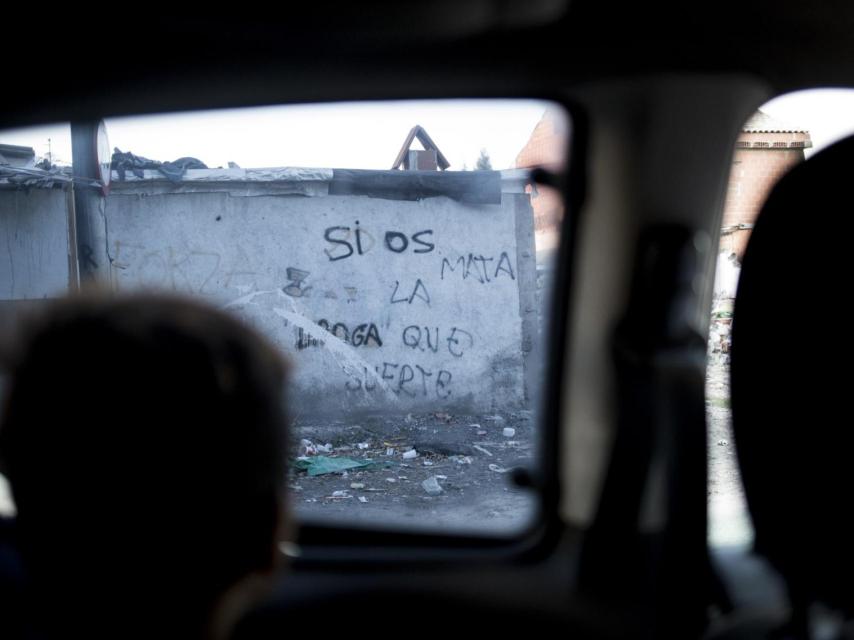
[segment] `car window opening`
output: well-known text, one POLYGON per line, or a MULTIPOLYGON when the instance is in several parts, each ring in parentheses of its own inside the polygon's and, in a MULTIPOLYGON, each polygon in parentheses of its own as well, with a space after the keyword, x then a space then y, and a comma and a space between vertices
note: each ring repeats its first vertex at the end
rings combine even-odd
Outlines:
MULTIPOLYGON (((291 462, 288 483, 297 514, 306 521, 373 527, 404 526, 433 531, 507 535, 529 526, 536 511, 536 493, 513 482, 516 469, 537 467, 538 407, 543 384, 547 304, 564 205, 555 191, 531 181, 531 168, 558 169, 564 165, 569 127, 564 111, 548 102, 518 101, 448 101, 322 105, 107 120, 86 130, 64 126, 1 134, 0 149, 9 162, 0 169, 0 205, 9 255, 0 268, 4 318, 10 324, 29 306, 97 281, 115 291, 166 290, 199 297, 241 318, 271 338, 293 361, 291 462), (84 157, 88 175, 72 175, 71 157, 84 157), (96 140, 86 159, 79 140, 96 140), (37 262, 28 257, 31 245, 39 247, 37 262)), ((0 510, 15 512, 9 495, 0 484, 0 510)))

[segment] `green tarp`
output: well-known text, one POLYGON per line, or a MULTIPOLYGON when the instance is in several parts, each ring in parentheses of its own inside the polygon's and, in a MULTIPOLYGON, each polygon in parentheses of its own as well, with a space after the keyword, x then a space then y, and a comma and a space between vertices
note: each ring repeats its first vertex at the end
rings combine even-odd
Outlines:
POLYGON ((314 456, 310 458, 296 460, 293 466, 297 469, 307 471, 309 476, 314 476, 332 473, 339 473, 353 469, 367 469, 391 466, 392 462, 376 462, 372 460, 359 460, 343 457, 314 456))

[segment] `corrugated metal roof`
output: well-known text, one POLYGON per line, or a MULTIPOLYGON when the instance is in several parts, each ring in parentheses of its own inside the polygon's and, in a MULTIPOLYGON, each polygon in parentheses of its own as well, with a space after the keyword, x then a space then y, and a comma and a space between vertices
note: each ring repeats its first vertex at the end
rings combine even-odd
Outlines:
POLYGON ((761 110, 757 110, 755 114, 751 116, 742 128, 742 132, 757 133, 761 132, 766 133, 809 133, 808 130, 782 122, 773 118, 761 110))

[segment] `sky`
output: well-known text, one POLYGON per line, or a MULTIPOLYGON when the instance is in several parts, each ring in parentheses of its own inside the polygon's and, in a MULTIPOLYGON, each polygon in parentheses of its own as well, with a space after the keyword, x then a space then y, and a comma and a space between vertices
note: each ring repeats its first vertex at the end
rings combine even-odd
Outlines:
MULTIPOLYGON (((185 156, 196 157, 210 167, 226 166, 230 160, 245 168, 293 166, 304 167, 390 169, 410 129, 417 124, 423 126, 455 170, 474 167, 482 149, 486 150, 495 169, 510 168, 548 106, 547 102, 531 100, 443 100, 305 105, 202 112, 106 120, 109 144, 123 151, 161 161, 172 160, 185 156)), ((32 146, 40 157, 48 153, 48 137, 53 157, 59 162, 69 162, 71 155, 68 126, 59 125, 0 132, 0 142, 32 146)), ((412 148, 421 148, 417 141, 412 148)))
MULTIPOLYGON (((482 149, 486 149, 495 169, 510 168, 548 106, 546 102, 529 100, 443 100, 305 105, 202 112, 106 120, 110 146, 163 162, 185 156, 197 157, 210 167, 226 166, 230 160, 245 168, 287 166, 339 168, 389 169, 411 127, 421 124, 451 163, 451 169, 473 168, 482 149)), ((814 146, 806 152, 808 156, 854 131, 854 89, 819 89, 786 94, 763 105, 761 109, 780 122, 809 130, 814 146)), ((58 163, 71 163, 70 136, 66 125, 0 131, 0 142, 32 146, 39 157, 51 150, 58 163)))

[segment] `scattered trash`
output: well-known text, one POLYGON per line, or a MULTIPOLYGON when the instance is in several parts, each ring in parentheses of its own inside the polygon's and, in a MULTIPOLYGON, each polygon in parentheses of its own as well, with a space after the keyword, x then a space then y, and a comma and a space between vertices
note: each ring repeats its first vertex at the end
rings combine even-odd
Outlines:
POLYGON ((372 460, 357 460, 345 457, 340 457, 336 458, 324 456, 318 456, 309 458, 298 458, 294 465, 297 470, 303 471, 307 471, 309 476, 315 476, 332 473, 341 473, 351 469, 365 469, 388 466, 393 463, 387 462, 376 462, 372 460))
POLYGON ((726 446, 728 445, 728 441, 724 440, 719 440, 717 443, 718 446, 726 446))
POLYGON ((350 488, 355 490, 360 489, 364 489, 366 484, 362 483, 354 482, 350 484, 350 488))
POLYGON ((424 490, 430 495, 439 495, 444 491, 440 484, 439 484, 437 476, 432 476, 421 483, 424 490))
POLYGON ((389 447, 389 448, 386 449, 386 456, 393 456, 395 452, 394 448, 389 447))
POLYGON ((389 477, 385 479, 387 480, 386 481, 390 483, 395 483, 397 482, 397 478, 389 477))
POLYGON ((441 412, 438 412, 433 415, 438 419, 443 421, 446 423, 450 423, 452 419, 452 418, 449 414, 441 412))
POLYGON ((337 490, 332 492, 332 498, 347 498, 351 497, 346 490, 337 490))
POLYGON ((488 456, 492 457, 493 455, 491 452, 484 448, 478 445, 473 445, 473 448, 483 453, 488 456))
POLYGON ((488 468, 492 471, 503 474, 511 471, 511 469, 499 467, 498 465, 494 464, 490 464, 489 463, 488 468))
POLYGON ((411 413, 408 413, 405 419, 405 423, 410 424, 413 422, 413 417, 411 413))
POLYGON ((318 499, 314 498, 309 498, 304 500, 307 503, 316 503, 318 499))
POLYGON ((317 453, 315 446, 310 440, 306 439, 301 439, 299 447, 299 453, 300 457, 303 457, 313 455, 317 453))
POLYGON ((434 463, 432 461, 426 460, 422 462, 423 466, 433 466, 434 463))
POLYGON ((435 477, 441 480, 446 480, 449 478, 445 475, 436 475, 435 477))
POLYGON ((471 464, 473 459, 469 456, 459 456, 454 459, 457 464, 471 464))
POLYGON ((502 432, 504 436, 509 438, 515 436, 515 429, 511 427, 505 427, 502 432))
POLYGON ((332 453, 333 449, 332 445, 328 443, 324 445, 315 444, 311 440, 305 439, 301 439, 298 451, 300 457, 305 457, 317 455, 323 453, 332 453))
POLYGON ((365 442, 361 443, 357 443, 356 447, 360 450, 365 450, 369 448, 369 443, 365 442))
POLYGON ((469 427, 479 429, 481 429, 481 425, 477 423, 473 423, 469 425, 469 427))
POLYGON ((403 459, 408 460, 414 459, 418 457, 418 453, 416 449, 412 449, 403 453, 403 459))
POLYGON ((457 442, 442 442, 436 439, 420 440, 411 443, 411 446, 417 450, 421 455, 428 454, 447 456, 472 455, 472 447, 468 445, 457 442))
POLYGON ((487 431, 483 430, 476 431, 478 436, 482 436, 487 435, 487 431))
POLYGON ((367 498, 363 496, 359 496, 358 498, 359 502, 363 503, 367 503, 368 502, 367 498))

